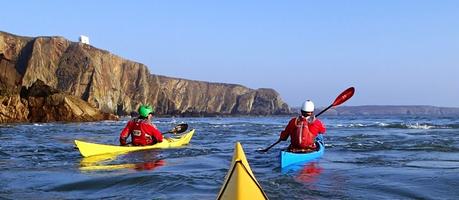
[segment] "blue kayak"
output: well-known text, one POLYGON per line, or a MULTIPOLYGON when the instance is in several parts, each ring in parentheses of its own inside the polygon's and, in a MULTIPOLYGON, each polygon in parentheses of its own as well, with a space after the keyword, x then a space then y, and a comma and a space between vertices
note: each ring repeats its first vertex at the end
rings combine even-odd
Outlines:
POLYGON ((319 147, 317 151, 315 151, 307 153, 295 153, 282 150, 280 155, 281 159, 281 168, 284 168, 288 166, 294 165, 303 164, 321 157, 324 153, 325 149, 325 147, 322 141, 319 141, 315 143, 319 145, 319 147))

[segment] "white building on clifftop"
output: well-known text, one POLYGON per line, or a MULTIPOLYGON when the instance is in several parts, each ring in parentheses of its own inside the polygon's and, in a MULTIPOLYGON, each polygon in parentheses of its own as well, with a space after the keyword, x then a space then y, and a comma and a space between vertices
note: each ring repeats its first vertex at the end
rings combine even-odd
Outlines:
POLYGON ((79 42, 86 44, 90 45, 88 44, 90 44, 89 41, 89 37, 82 35, 80 35, 79 40, 79 42))

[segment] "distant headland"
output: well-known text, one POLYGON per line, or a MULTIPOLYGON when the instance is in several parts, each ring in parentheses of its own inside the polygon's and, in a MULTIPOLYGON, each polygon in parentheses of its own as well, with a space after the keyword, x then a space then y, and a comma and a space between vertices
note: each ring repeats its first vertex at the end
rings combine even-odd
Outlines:
MULTIPOLYGON (((324 113, 324 115, 329 116, 368 116, 383 115, 388 116, 392 115, 399 116, 435 116, 452 117, 459 116, 459 108, 451 107, 441 107, 422 105, 366 105, 362 106, 341 106, 331 109, 324 113)), ((292 108, 292 112, 298 112, 300 108, 292 108)), ((318 112, 324 108, 317 108, 318 112)))

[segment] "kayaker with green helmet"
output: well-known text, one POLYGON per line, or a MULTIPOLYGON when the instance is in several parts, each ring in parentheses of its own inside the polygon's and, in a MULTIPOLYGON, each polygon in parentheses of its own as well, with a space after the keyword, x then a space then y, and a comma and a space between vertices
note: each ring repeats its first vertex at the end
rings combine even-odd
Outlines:
POLYGON ((161 132, 157 128, 151 121, 154 115, 154 108, 149 105, 141 105, 138 110, 139 116, 129 121, 125 127, 120 134, 120 145, 127 145, 127 138, 131 135, 131 144, 135 146, 141 146, 152 145, 163 141, 163 137, 161 132))
POLYGON ((314 111, 314 104, 311 100, 307 100, 302 104, 301 111, 301 115, 297 117, 292 118, 289 122, 284 131, 281 132, 280 136, 280 140, 285 141, 290 136, 291 140, 291 144, 288 148, 289 151, 294 152, 308 152, 316 150, 315 138, 320 134, 324 134, 326 130, 325 126, 323 124, 319 119, 315 118, 314 111))

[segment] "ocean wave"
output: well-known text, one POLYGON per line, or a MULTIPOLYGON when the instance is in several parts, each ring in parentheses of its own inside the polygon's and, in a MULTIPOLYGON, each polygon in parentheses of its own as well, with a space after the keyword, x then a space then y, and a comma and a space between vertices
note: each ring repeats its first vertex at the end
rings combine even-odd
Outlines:
POLYGON ((377 141, 379 140, 372 141, 368 141, 354 142, 349 142, 342 145, 332 145, 336 148, 342 148, 342 150, 352 151, 357 152, 363 152, 382 151, 393 150, 409 152, 410 151, 418 151, 441 152, 459 152, 459 148, 452 144, 446 143, 440 143, 433 141, 427 141, 416 143, 407 143, 391 141, 377 141))
POLYGON ((420 161, 415 161, 407 162, 404 166, 417 168, 434 169, 459 169, 459 161, 455 160, 422 160, 420 161))
POLYGON ((377 122, 375 123, 368 123, 370 124, 359 123, 343 124, 329 125, 327 126, 338 128, 384 128, 403 129, 459 129, 459 124, 443 124, 421 123, 418 122, 414 123, 387 123, 377 122))

